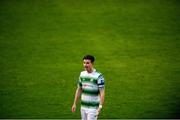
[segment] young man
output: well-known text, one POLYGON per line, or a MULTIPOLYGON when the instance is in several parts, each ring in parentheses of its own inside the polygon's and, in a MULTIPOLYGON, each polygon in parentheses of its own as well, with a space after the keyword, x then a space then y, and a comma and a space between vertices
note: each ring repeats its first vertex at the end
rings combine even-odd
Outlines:
POLYGON ((81 116, 82 120, 97 120, 97 118, 102 108, 102 106, 104 102, 105 89, 104 84, 104 79, 103 75, 95 70, 93 66, 94 64, 95 59, 94 56, 90 55, 87 55, 83 57, 83 65, 85 69, 85 71, 82 71, 80 74, 79 80, 78 82, 78 86, 76 90, 74 101, 72 108, 72 112, 75 112, 76 110, 76 105, 79 97, 81 96, 81 116))

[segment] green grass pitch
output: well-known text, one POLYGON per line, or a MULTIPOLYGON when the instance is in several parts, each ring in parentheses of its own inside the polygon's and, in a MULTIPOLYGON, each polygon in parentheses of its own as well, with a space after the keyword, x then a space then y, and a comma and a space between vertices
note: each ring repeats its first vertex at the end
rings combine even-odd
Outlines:
POLYGON ((96 58, 95 67, 98 71, 102 72, 106 80, 106 90, 105 103, 100 118, 159 118, 180 118, 180 2, 177 0, 28 0, 1 0, 0 3, 0 118, 80 118, 79 103, 76 113, 72 113, 71 110, 78 77, 81 70, 83 70, 82 63, 82 57, 86 54, 93 54, 96 58))

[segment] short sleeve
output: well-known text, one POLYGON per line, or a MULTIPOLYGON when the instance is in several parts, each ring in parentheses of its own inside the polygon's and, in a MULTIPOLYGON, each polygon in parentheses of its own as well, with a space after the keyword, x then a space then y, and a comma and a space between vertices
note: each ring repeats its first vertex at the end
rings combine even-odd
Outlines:
POLYGON ((103 88, 105 84, 105 80, 103 76, 104 75, 101 75, 99 76, 97 81, 98 85, 99 88, 103 88))
POLYGON ((82 84, 81 79, 79 76, 78 83, 78 87, 82 88, 82 84))

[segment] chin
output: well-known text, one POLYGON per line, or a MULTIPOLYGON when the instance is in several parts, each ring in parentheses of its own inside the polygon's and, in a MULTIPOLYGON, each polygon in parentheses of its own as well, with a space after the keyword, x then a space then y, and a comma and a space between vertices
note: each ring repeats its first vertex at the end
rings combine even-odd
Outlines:
POLYGON ((89 69, 87 68, 84 69, 87 71, 89 71, 89 69))

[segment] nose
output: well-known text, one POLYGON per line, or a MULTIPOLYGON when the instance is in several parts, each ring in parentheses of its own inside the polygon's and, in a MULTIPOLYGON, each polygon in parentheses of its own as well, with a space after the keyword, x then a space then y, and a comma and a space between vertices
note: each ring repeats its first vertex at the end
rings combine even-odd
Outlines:
POLYGON ((84 67, 88 67, 88 65, 86 64, 84 64, 84 67))

